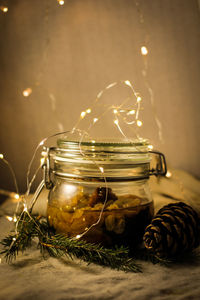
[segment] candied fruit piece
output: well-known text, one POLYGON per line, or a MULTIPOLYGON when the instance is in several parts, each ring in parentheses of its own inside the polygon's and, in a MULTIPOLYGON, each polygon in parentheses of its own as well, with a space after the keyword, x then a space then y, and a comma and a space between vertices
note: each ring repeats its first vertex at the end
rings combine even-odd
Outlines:
POLYGON ((89 200, 89 205, 92 207, 99 202, 104 203, 106 199, 106 194, 107 196, 107 201, 110 200, 117 200, 117 196, 113 193, 111 188, 99 187, 98 187, 91 196, 89 200))
POLYGON ((73 219, 76 219, 82 217, 83 213, 83 210, 78 209, 74 212, 73 217, 73 219))
POLYGON ((124 232, 125 226, 125 222, 124 218, 119 218, 121 219, 117 219, 115 224, 114 231, 114 232, 118 234, 122 234, 124 232))
POLYGON ((115 233, 120 234, 124 232, 125 226, 125 221, 123 217, 122 218, 118 218, 116 217, 112 214, 108 215, 105 219, 105 221, 106 229, 109 231, 114 231, 115 233))
POLYGON ((106 228, 108 231, 113 231, 115 226, 115 219, 114 215, 111 214, 109 215, 105 218, 105 222, 106 228))
POLYGON ((91 209, 97 210, 101 210, 103 208, 103 204, 102 203, 98 203, 91 209))
POLYGON ((111 205, 107 207, 108 210, 119 209, 118 205, 115 203, 111 204, 111 205))
POLYGON ((124 195, 119 197, 117 201, 115 203, 119 206, 117 207, 123 208, 132 207, 140 205, 141 201, 137 196, 128 194, 129 195, 124 195))

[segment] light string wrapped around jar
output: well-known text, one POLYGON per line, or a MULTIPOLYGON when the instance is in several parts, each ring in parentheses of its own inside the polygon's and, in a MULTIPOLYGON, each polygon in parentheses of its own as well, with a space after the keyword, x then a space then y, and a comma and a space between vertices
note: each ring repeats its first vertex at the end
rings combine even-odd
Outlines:
MULTIPOLYGON (((135 124, 138 128, 142 126, 142 121, 138 119, 140 111, 142 98, 140 94, 134 90, 133 86, 129 80, 121 80, 121 81, 112 83, 108 85, 105 89, 99 92, 91 108, 88 108, 80 113, 80 118, 71 131, 65 131, 59 132, 44 138, 37 146, 34 152, 30 162, 28 166, 27 174, 27 188, 26 192, 22 198, 23 200, 23 209, 21 215, 25 212, 27 212, 31 219, 31 213, 34 206, 36 202, 38 197, 45 185, 44 179, 41 181, 34 194, 28 206, 27 199, 30 193, 32 185, 35 180, 37 175, 41 168, 45 166, 46 162, 46 144, 50 139, 64 135, 65 135, 65 138, 70 135, 71 138, 74 135, 78 134, 79 138, 79 146, 80 154, 84 157, 90 160, 90 158, 84 152, 82 148, 82 144, 85 137, 89 140, 95 145, 95 141, 90 134, 91 129, 107 114, 105 113, 111 112, 113 117, 111 120, 112 124, 116 127, 126 142, 132 143, 134 140, 130 139, 126 134, 121 128, 119 121, 121 120, 130 127, 135 124), (131 89, 132 94, 136 100, 129 108, 124 107, 128 101, 132 101, 131 97, 127 97, 117 105, 102 105, 104 111, 100 114, 97 112, 89 123, 89 125, 85 130, 79 129, 79 126, 82 120, 83 120, 92 113, 96 105, 101 99, 106 91, 117 86, 118 85, 126 86, 131 89), (30 178, 31 169, 37 153, 42 146, 43 148, 43 157, 40 164, 37 168, 32 177, 30 178), (132 117, 131 121, 126 119, 129 117, 132 117), (125 116, 120 114, 125 114, 125 116)), ((91 161, 99 171, 104 181, 106 193, 105 194, 105 198, 101 209, 97 221, 88 228, 83 232, 76 236, 76 238, 79 238, 86 234, 92 227, 99 224, 107 202, 108 192, 107 182, 104 170, 104 168, 100 165, 93 159, 91 161)), ((133 131, 137 139, 142 139, 135 128, 133 131)), ((15 231, 17 232, 18 223, 16 221, 16 227, 15 231)), ((149 144, 148 148, 151 150, 153 146, 149 144)), ((16 214, 18 213, 18 207, 17 205, 16 214)), ((138 151, 141 151, 140 147, 138 151)))
MULTIPOLYGON (((113 123, 118 126, 117 127, 122 135, 127 139, 128 139, 120 127, 117 115, 118 114, 117 107, 120 111, 122 106, 130 99, 128 98, 122 102, 120 106, 116 107, 111 106, 106 108, 101 115, 95 116, 95 117, 87 129, 87 131, 77 129, 78 125, 85 115, 91 113, 91 109, 89 107, 85 112, 81 112, 79 121, 74 127, 71 132, 67 131, 59 132, 44 138, 38 144, 29 163, 27 172, 26 176, 27 180, 27 189, 25 193, 22 198, 23 205, 23 209, 21 215, 25 212, 29 213, 29 211, 31 212, 39 194, 44 187, 44 181, 42 180, 39 185, 28 207, 27 203, 27 199, 30 193, 33 184, 35 180, 37 175, 41 168, 41 165, 39 165, 31 178, 29 178, 30 176, 31 169, 37 153, 40 148, 45 146, 45 144, 52 138, 66 134, 72 133, 72 135, 78 132, 80 138, 79 143, 79 147, 81 155, 85 156, 81 146, 83 140, 86 135, 89 137, 88 131, 94 126, 97 121, 99 121, 108 110, 112 110, 114 115, 114 119, 113 123)), ((100 100, 104 92, 114 87, 118 84, 124 84, 130 88, 136 98, 136 103, 137 107, 136 111, 132 109, 128 110, 127 114, 134 111, 135 117, 137 121, 139 116, 140 104, 141 98, 138 93, 135 92, 132 85, 128 79, 124 81, 120 81, 119 83, 115 82, 109 85, 103 90, 98 94, 93 106, 95 106, 96 102, 100 100)), ((87 229, 87 232, 94 226, 99 223, 107 201, 107 193, 108 195, 106 178, 105 176, 103 167, 99 166, 93 159, 92 161, 101 173, 104 179, 106 189, 105 200, 102 207, 98 220, 92 225, 87 229)), ((18 212, 19 206, 19 202, 15 212, 15 216, 18 212)), ((17 232, 18 221, 16 225, 15 231, 17 232)), ((85 234, 81 232, 80 237, 85 234)), ((45 165, 45 156, 43 162, 45 165)), ((136 121, 133 121, 132 125, 136 121)))
MULTIPOLYGON (((77 130, 80 123, 83 119, 90 115, 94 108, 97 103, 103 97, 104 93, 110 89, 122 84, 123 85, 128 86, 136 99, 135 106, 136 104, 136 109, 130 109, 124 110, 128 116, 130 114, 135 116, 135 119, 131 123, 127 122, 125 118, 121 118, 127 125, 131 125, 136 124, 139 128, 142 124, 142 121, 139 120, 139 115, 141 103, 142 98, 141 98, 140 94, 135 91, 130 81, 128 80, 120 80, 122 81, 112 83, 107 86, 99 92, 92 106, 88 108, 80 113, 80 117, 78 121, 74 127, 73 126, 72 133, 73 133, 77 130)), ((119 106, 107 106, 101 115, 98 115, 94 117, 87 128, 83 133, 80 130, 81 136, 79 142, 79 146, 80 152, 85 158, 90 159, 84 152, 81 147, 84 137, 89 135, 90 130, 94 127, 96 123, 100 121, 103 116, 109 111, 113 111, 114 119, 113 124, 117 126, 118 130, 127 141, 132 142, 126 135, 122 130, 119 124, 118 114, 119 116, 121 109, 130 98, 129 97, 124 99, 119 106)), ((92 161, 101 173, 104 180, 106 193, 102 208, 101 208, 98 220, 88 228, 82 233, 75 237, 80 238, 86 234, 93 227, 99 224, 107 202, 108 194, 108 188, 106 178, 103 167, 99 166, 96 161, 92 160, 92 161)), ((90 138, 91 141, 95 144, 95 140, 90 138)), ((139 135, 134 131, 138 139, 139 135)))

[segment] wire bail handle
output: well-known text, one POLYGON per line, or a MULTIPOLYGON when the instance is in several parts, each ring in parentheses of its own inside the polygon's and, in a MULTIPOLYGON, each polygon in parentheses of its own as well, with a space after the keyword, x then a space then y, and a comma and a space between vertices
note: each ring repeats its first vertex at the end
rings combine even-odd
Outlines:
POLYGON ((152 176, 150 175, 161 176, 165 176, 167 172, 167 168, 166 161, 164 154, 158 151, 149 151, 151 154, 152 152, 152 154, 157 156, 156 158, 157 164, 156 162, 156 166, 155 168, 151 168, 149 171, 149 175, 152 176))
POLYGON ((42 167, 43 169, 43 175, 45 187, 48 189, 51 189, 53 186, 53 182, 51 181, 50 174, 50 158, 49 154, 50 148, 45 148, 46 156, 45 154, 46 158, 45 156, 45 162, 42 167))

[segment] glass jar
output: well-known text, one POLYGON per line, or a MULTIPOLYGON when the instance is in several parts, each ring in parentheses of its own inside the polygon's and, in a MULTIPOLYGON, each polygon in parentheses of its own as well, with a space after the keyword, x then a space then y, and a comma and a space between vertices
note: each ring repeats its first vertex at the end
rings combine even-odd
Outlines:
POLYGON ((47 216, 49 225, 54 228, 57 233, 62 233, 69 237, 82 238, 90 242, 100 243, 105 246, 113 246, 117 244, 133 246, 139 243, 142 239, 145 227, 149 224, 153 215, 153 203, 148 184, 149 175, 165 175, 166 171, 166 165, 164 155, 158 152, 149 152, 149 143, 145 140, 129 143, 112 143, 82 142, 81 144, 77 141, 58 140, 58 147, 48 149, 47 159, 44 170, 46 187, 50 189, 48 201, 47 216), (152 169, 150 165, 152 154, 156 155, 157 159, 156 169, 152 169))

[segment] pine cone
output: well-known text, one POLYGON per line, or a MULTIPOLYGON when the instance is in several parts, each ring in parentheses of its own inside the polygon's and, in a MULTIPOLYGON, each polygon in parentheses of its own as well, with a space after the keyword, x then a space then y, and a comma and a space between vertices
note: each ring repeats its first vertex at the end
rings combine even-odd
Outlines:
POLYGON ((172 257, 195 248, 200 244, 200 219, 196 211, 191 207, 182 202, 167 205, 160 209, 152 221, 151 224, 146 227, 144 236, 143 238, 145 247, 153 252, 157 255, 161 257, 172 257))

